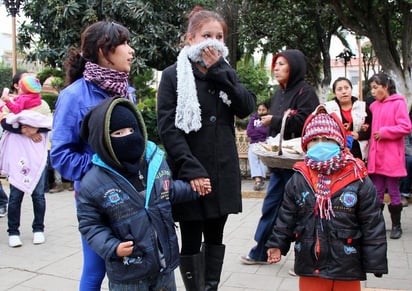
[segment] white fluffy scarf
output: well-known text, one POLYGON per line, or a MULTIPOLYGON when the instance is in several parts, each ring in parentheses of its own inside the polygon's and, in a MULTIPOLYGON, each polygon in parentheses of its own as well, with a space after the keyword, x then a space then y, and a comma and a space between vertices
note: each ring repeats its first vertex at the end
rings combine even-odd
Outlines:
MULTIPOLYGON (((185 132, 186 134, 192 131, 198 131, 201 127, 201 113, 200 106, 197 95, 197 91, 192 66, 190 61, 197 62, 202 61, 201 56, 202 51, 205 47, 210 46, 221 52, 223 57, 226 58, 228 54, 228 48, 223 43, 216 40, 207 40, 196 45, 183 47, 177 59, 177 103, 175 121, 175 126, 185 132)), ((223 102, 229 106, 231 102, 225 92, 220 91, 219 96, 223 101, 223 102)))

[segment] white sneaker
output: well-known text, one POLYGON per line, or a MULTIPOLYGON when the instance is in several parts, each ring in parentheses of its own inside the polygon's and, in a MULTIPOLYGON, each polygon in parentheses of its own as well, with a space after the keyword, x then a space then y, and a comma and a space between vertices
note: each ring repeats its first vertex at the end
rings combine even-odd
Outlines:
POLYGON ((45 241, 45 237, 43 232, 34 232, 33 235, 33 244, 43 244, 45 241))
POLYGON ((13 248, 22 246, 22 242, 19 235, 10 235, 9 238, 9 246, 13 248))
POLYGON ((267 265, 270 264, 266 261, 261 261, 255 260, 251 258, 247 255, 244 255, 240 257, 240 262, 245 265, 267 265))

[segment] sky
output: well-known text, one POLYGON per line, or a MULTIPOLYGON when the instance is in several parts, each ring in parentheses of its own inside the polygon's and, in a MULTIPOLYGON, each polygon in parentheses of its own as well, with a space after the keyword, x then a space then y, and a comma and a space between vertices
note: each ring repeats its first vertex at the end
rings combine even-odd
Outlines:
MULTIPOLYGON (((12 17, 8 15, 7 11, 4 4, 2 2, 0 5, 0 16, 1 22, 0 29, 0 33, 11 33, 12 25, 12 17)), ((17 16, 16 19, 16 26, 20 22, 18 21, 23 19, 22 17, 17 16)))
MULTIPOLYGON (((337 37, 333 36, 332 35, 330 50, 329 49, 331 59, 333 59, 344 50, 344 47, 341 42, 337 37)), ((357 43, 355 35, 351 34, 349 34, 345 37, 348 42, 352 52, 353 53, 358 57, 358 50, 357 43)), ((362 44, 365 40, 366 42, 366 38, 361 38, 361 42, 362 44)))
POLYGON ((0 16, 1 22, 0 29, 0 33, 4 33, 12 31, 11 30, 11 17, 6 17, 7 15, 6 9, 4 5, 4 4, 1 3, 0 6, 0 16))

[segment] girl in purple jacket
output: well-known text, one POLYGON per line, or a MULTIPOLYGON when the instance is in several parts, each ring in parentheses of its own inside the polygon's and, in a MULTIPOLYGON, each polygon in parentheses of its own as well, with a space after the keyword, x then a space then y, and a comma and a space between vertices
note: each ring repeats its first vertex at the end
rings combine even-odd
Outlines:
POLYGON ((268 133, 268 128, 261 123, 261 117, 267 114, 269 108, 266 103, 260 103, 257 108, 257 112, 251 116, 247 128, 247 135, 250 139, 250 143, 248 151, 248 159, 252 178, 255 182, 254 189, 255 191, 259 191, 263 189, 264 183, 264 178, 266 177, 267 169, 266 165, 264 164, 254 152, 255 145, 266 140, 268 133))
POLYGON ((392 224, 392 228, 390 238, 394 239, 398 239, 402 236, 401 221, 401 213, 402 209, 401 196, 399 186, 399 178, 407 175, 405 164, 405 155, 404 136, 411 132, 411 122, 408 113, 407 105, 405 97, 397 94, 395 84, 391 77, 384 73, 380 73, 372 76, 368 82, 370 86, 372 95, 376 100, 369 106, 372 113, 371 138, 367 168, 369 173, 376 188, 381 204, 382 210, 384 207, 384 195, 386 188, 390 197, 390 203, 388 207, 391 216, 392 224))

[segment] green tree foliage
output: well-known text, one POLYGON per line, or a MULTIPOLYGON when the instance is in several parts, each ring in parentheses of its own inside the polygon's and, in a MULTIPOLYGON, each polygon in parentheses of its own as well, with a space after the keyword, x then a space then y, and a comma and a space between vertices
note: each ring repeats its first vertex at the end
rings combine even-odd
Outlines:
POLYGON ((19 47, 25 50, 29 61, 39 60, 53 67, 61 67, 69 47, 78 47, 80 42, 80 33, 91 23, 102 20, 116 21, 128 27, 132 34, 131 45, 135 50, 136 59, 132 70, 146 66, 161 70, 175 61, 179 47, 179 38, 184 30, 187 13, 191 11, 195 4, 205 4, 209 1, 186 1, 172 0, 168 1, 156 0, 149 1, 119 0, 110 1, 106 0, 50 0, 46 1, 26 1, 23 7, 24 14, 31 20, 22 23, 19 30, 19 47))
POLYGON ((149 68, 148 68, 141 70, 138 74, 134 76, 132 81, 131 84, 135 89, 136 87, 136 99, 139 103, 143 102, 147 99, 154 99, 156 96, 156 90, 153 88, 155 87, 154 80, 154 70, 149 68))
MULTIPOLYGON (((245 57, 237 63, 237 72, 240 80, 243 85, 251 91, 257 96, 257 103, 266 102, 269 104, 270 98, 272 93, 271 88, 268 83, 269 79, 268 73, 264 67, 261 63, 255 65, 253 59, 249 57, 245 57)), ((240 119, 236 118, 236 127, 242 129, 246 129, 247 125, 249 121, 249 116, 248 118, 240 119)))
POLYGON ((382 69, 393 77, 396 83, 398 91, 406 96, 410 99, 412 98, 412 7, 412 0, 398 0, 394 1, 390 0, 381 1, 373 0, 326 0, 325 2, 333 5, 336 14, 344 26, 363 36, 367 36, 371 42, 382 69))
POLYGON ((135 75, 133 79, 133 87, 136 88, 136 98, 138 102, 137 106, 141 113, 144 119, 146 126, 148 135, 148 139, 156 143, 160 143, 160 141, 157 129, 156 102, 156 91, 154 87, 154 73, 153 69, 147 68, 148 69, 141 70, 139 74, 135 75))
POLYGON ((157 115, 155 110, 149 109, 150 108, 145 106, 142 110, 140 110, 141 113, 145 122, 146 127, 148 136, 148 139, 158 144, 160 143, 160 140, 157 128, 157 115))
POLYGON ((239 47, 239 34, 238 32, 239 20, 242 16, 240 12, 240 8, 242 4, 243 0, 216 0, 214 1, 208 1, 210 8, 219 12, 223 17, 228 26, 228 35, 225 36, 225 43, 228 48, 230 53, 228 57, 228 60, 232 67, 236 68, 237 62, 242 56, 242 51, 239 47))
POLYGON ((243 1, 242 16, 239 28, 239 33, 241 41, 248 52, 252 52, 257 47, 261 47, 264 54, 269 53, 275 53, 288 48, 300 49, 305 54, 308 59, 308 80, 313 84, 317 86, 329 86, 331 80, 329 48, 332 35, 335 34, 340 26, 340 22, 333 10, 332 6, 326 4, 320 0, 304 0, 300 1, 278 0, 270 1, 243 1))
POLYGON ((42 93, 42 99, 46 101, 49 106, 51 111, 53 112, 55 109, 56 101, 57 103, 58 94, 52 93, 42 93))
POLYGON ((243 85, 251 91, 255 93, 258 98, 258 103, 267 100, 269 96, 270 89, 268 83, 269 80, 268 73, 265 68, 260 65, 254 65, 253 61, 247 59, 243 59, 237 63, 237 71, 240 80, 243 85))
POLYGON ((341 26, 348 28, 360 35, 367 36, 371 41, 377 57, 384 70, 396 77, 398 90, 410 97, 412 85, 411 75, 412 61, 412 0, 406 0, 324 0, 303 0, 299 1, 279 0, 264 1, 258 0, 217 0, 201 1, 179 0, 164 1, 104 0, 50 0, 46 1, 25 1, 22 10, 31 21, 23 23, 18 34, 20 47, 26 49, 28 60, 39 60, 54 67, 60 67, 69 46, 78 46, 80 33, 90 23, 103 19, 119 21, 132 31, 132 46, 137 50, 133 71, 146 66, 161 69, 174 62, 179 48, 179 40, 185 28, 185 17, 195 4, 214 9, 223 14, 229 26, 230 32, 226 39, 230 50, 230 62, 234 67, 244 47, 250 53, 260 46, 265 53, 274 53, 286 48, 297 48, 303 51, 308 58, 309 68, 309 81, 316 85, 328 86, 331 80, 329 48, 332 35, 338 34, 341 26), (241 45, 237 46, 238 38, 241 45))
POLYGON ((43 84, 47 78, 52 77, 50 76, 56 77, 62 79, 64 79, 64 73, 63 71, 59 69, 53 68, 48 67, 37 73, 36 76, 40 81, 41 84, 43 84))
POLYGON ((5 88, 10 88, 12 81, 12 77, 11 79, 12 74, 12 70, 10 67, 6 67, 2 65, 0 65, 0 95, 4 87, 5 88))

